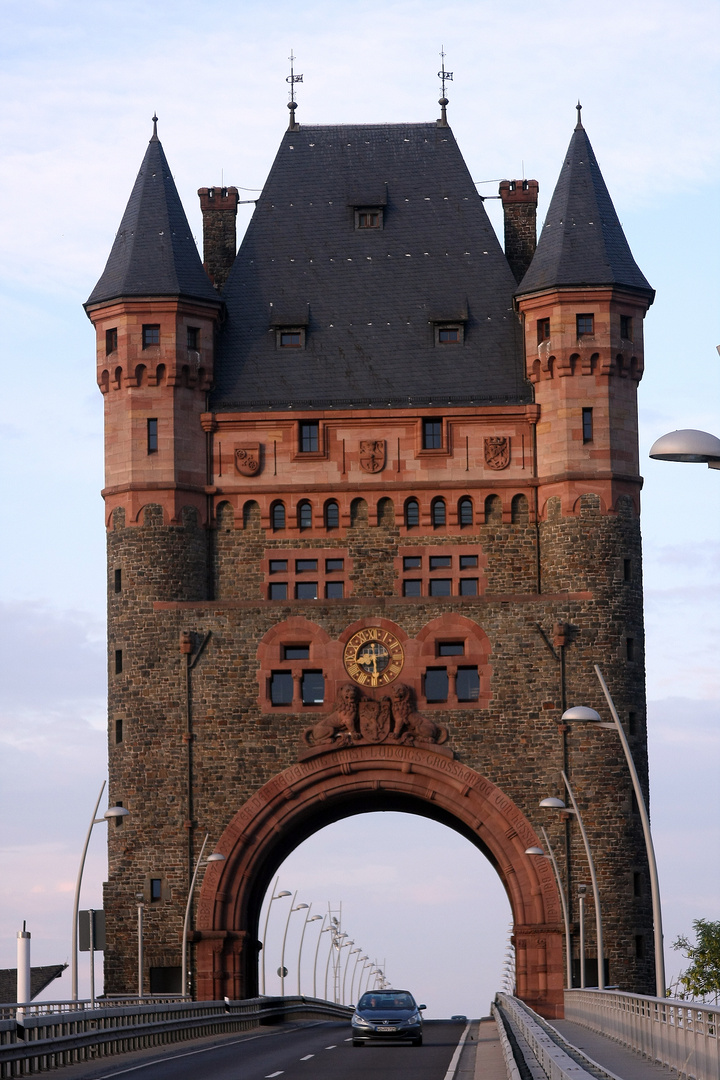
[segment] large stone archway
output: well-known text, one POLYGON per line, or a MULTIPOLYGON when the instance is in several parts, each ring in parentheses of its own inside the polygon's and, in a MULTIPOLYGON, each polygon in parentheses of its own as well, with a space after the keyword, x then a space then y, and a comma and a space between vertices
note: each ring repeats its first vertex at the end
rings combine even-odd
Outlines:
POLYGON ((197 990, 199 999, 242 998, 257 994, 258 922, 261 902, 273 874, 288 853, 311 834, 330 823, 353 814, 392 809, 423 815, 444 823, 464 835, 490 859, 504 884, 513 912, 518 994, 544 1016, 562 1016, 563 984, 563 955, 560 901, 548 860, 527 858, 525 848, 540 841, 518 806, 487 778, 433 749, 380 744, 349 747, 315 755, 281 772, 252 796, 231 820, 215 848, 225 856, 225 862, 208 865, 200 897, 196 930, 197 990))

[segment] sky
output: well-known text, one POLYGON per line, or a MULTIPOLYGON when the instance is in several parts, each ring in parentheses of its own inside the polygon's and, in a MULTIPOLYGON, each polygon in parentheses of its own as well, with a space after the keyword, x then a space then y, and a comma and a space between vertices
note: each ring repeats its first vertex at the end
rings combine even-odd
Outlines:
MULTIPOLYGON (((0 237, 2 558, 0 562, 0 967, 15 967, 15 935, 27 919, 35 965, 68 961, 73 885, 82 844, 105 773, 104 542, 102 500, 102 400, 94 380, 94 337, 81 305, 100 276, 151 133, 150 117, 157 110, 161 138, 195 236, 202 236, 196 188, 221 183, 236 185, 251 200, 262 186, 287 123, 288 56, 297 55, 299 123, 414 122, 437 118, 439 52, 446 51, 450 123, 481 194, 494 195, 500 178, 538 178, 541 223, 575 123, 576 101, 637 262, 658 293, 645 324, 646 372, 639 391, 652 814, 668 945, 697 918, 720 918, 720 602, 720 473, 696 466, 650 462, 646 452, 660 433, 688 426, 720 434, 718 159, 720 7, 715 0, 607 0, 583 11, 568 0, 500 5, 485 0, 331 3, 158 0, 37 0, 33 5, 0 6, 0 237)), ((281 884, 320 913, 343 902, 344 926, 394 980, 432 997, 427 1014, 484 1013, 499 984, 510 915, 493 870, 465 840, 421 818, 375 815, 349 820, 309 839, 281 869, 281 884)), ((93 829, 80 906, 99 907, 106 865, 102 824, 93 829)), ((283 900, 272 909, 271 932, 284 929, 283 900)), ((69 996, 67 974, 44 997, 69 996)), ((668 974, 676 976, 683 958, 668 948, 668 974)), ((81 994, 87 991, 87 958, 81 958, 81 994)), ((318 927, 307 929, 304 965, 318 927)), ((289 943, 300 926, 303 912, 293 915, 289 943)), ((252 208, 245 205, 238 221, 242 232, 252 208)), ((498 203, 485 204, 498 228, 498 203)))

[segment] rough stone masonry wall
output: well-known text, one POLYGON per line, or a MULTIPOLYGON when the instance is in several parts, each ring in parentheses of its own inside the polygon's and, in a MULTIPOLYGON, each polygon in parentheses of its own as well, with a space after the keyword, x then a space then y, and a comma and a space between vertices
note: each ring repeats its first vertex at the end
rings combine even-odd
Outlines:
MULTIPOLYGON (((258 706, 257 647, 264 634, 290 615, 305 614, 335 640, 358 617, 386 617, 414 637, 429 620, 461 606, 451 599, 424 597, 411 601, 398 595, 394 558, 399 545, 480 545, 487 558, 485 596, 462 598, 461 610, 484 630, 491 644, 492 696, 488 707, 434 710, 433 719, 448 726, 449 742, 458 759, 498 784, 536 826, 544 823, 561 853, 565 824, 537 804, 547 794, 561 795, 560 665, 537 627, 552 642, 553 623, 568 623, 567 701, 605 709, 591 664, 600 663, 623 718, 636 714, 632 741, 641 775, 647 777, 645 730, 639 525, 627 509, 617 516, 602 516, 590 497, 578 517, 560 518, 554 508, 537 531, 533 523, 480 525, 457 536, 432 532, 403 537, 384 506, 378 516, 359 501, 350 530, 307 541, 264 532, 252 505, 241 528, 235 528, 228 513, 221 514, 216 533, 206 534, 191 522, 180 528, 157 525, 115 529, 110 535, 110 642, 124 641, 128 659, 120 676, 111 675, 109 726, 111 801, 122 801, 132 812, 121 827, 110 829, 110 867, 105 899, 108 923, 105 984, 110 994, 132 990, 136 983, 135 895, 152 876, 164 879, 164 899, 145 905, 146 967, 179 967, 181 927, 188 886, 187 792, 189 749, 185 739, 185 656, 180 650, 180 633, 190 631, 195 649, 210 631, 211 637, 191 674, 193 817, 192 842, 195 855, 207 830, 215 842, 237 810, 263 783, 297 760, 301 733, 318 715, 313 709, 280 713, 258 706), (334 601, 263 602, 258 564, 266 550, 336 546, 354 559, 354 596, 334 601), (216 601, 205 601, 206 545, 212 549, 216 601), (191 607, 152 609, 154 599, 196 601, 191 607), (123 592, 112 592, 112 569, 123 566, 123 592), (635 638, 635 659, 627 660, 627 637, 635 638), (536 592, 539 535, 542 594, 536 592), (123 719, 123 741, 116 742, 116 719, 123 719), (626 580, 625 559, 631 559, 630 580, 626 580)), ((597 860, 611 981, 631 990, 652 991, 652 941, 648 883, 639 818, 633 811, 630 781, 620 747, 611 732, 573 730, 567 733, 569 768, 597 860), (634 896, 634 872, 642 874, 643 896, 634 896), (635 958, 637 935, 645 940, 645 958, 635 958)), ((573 823, 571 853, 574 883, 586 879, 580 838, 573 823)), ((588 903, 588 950, 593 951, 592 903, 588 903)))

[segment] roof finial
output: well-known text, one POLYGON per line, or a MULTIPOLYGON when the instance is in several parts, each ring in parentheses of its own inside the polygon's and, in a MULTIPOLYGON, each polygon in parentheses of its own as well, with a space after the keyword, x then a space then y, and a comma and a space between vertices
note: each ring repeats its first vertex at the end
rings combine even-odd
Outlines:
POLYGON ((158 117, 155 111, 152 118, 153 126, 153 132, 152 139, 158 140, 157 127, 158 117))
POLYGON ((295 112, 298 106, 295 100, 294 88, 296 83, 303 83, 303 75, 294 75, 294 61, 296 58, 292 50, 289 58, 291 65, 291 70, 290 75, 285 79, 290 85, 290 99, 288 103, 288 108, 290 111, 290 117, 288 130, 292 130, 296 129, 295 112))
POLYGON ((453 73, 445 70, 444 63, 445 54, 444 50, 444 46, 441 46, 441 69, 438 73, 438 78, 441 79, 442 93, 438 103, 441 105, 441 117, 438 123, 441 126, 447 126, 447 115, 446 110, 448 102, 445 92, 445 85, 446 81, 453 81, 453 73))
POLYGON ((583 128, 581 114, 582 110, 582 106, 579 99, 576 106, 577 113, 578 115, 577 119, 576 130, 580 129, 581 131, 583 128))

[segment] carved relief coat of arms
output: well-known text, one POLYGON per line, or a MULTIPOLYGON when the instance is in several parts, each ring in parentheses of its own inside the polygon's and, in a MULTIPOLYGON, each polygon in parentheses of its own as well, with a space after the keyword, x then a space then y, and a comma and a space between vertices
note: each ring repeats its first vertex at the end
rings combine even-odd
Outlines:
POLYGON ((386 440, 360 440, 360 466, 363 471, 370 473, 377 473, 384 469, 386 461, 386 440))
POLYGON ((484 458, 488 468, 495 470, 501 470, 506 468, 510 462, 510 438, 506 436, 495 437, 486 437, 484 441, 484 458))
POLYGON ((234 454, 235 466, 237 470, 241 475, 250 476, 256 476, 261 470, 261 445, 257 443, 255 444, 237 444, 234 449, 234 454))

